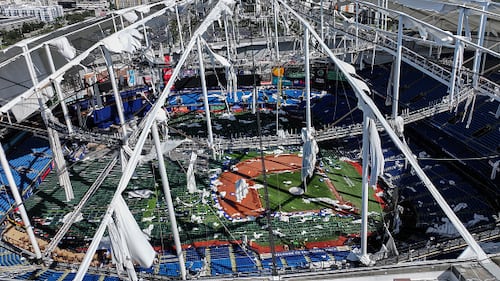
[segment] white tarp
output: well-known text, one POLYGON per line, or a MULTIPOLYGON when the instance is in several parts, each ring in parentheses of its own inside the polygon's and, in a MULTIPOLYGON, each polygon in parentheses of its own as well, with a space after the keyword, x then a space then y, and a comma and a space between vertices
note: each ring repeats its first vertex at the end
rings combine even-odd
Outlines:
POLYGON ((370 184, 372 187, 376 186, 378 177, 382 175, 384 170, 384 156, 382 151, 380 138, 377 129, 376 124, 374 120, 370 118, 369 121, 369 130, 370 154, 369 152, 370 157, 371 169, 370 180, 370 184))
POLYGON ((411 18, 406 16, 402 16, 403 23, 406 28, 417 29, 422 39, 427 40, 432 40, 439 45, 452 44, 455 38, 451 37, 452 33, 448 31, 440 30, 433 29, 418 22, 411 18))
POLYGON ((189 193, 193 193, 197 191, 196 182, 194 174, 194 166, 197 158, 197 154, 193 151, 191 154, 190 160, 186 176, 187 176, 187 188, 189 193))
MULTIPOLYGON (((16 120, 21 121, 25 119, 35 112, 36 112, 40 109, 40 105, 39 100, 36 94, 34 94, 25 98, 20 102, 13 106, 11 110, 16 120)), ((40 96, 44 104, 54 95, 52 88, 46 88, 42 90, 44 93, 40 96)), ((12 71, 17 71, 16 69, 12 71)))
POLYGON ((209 52, 210 55, 223 66, 226 67, 231 67, 232 65, 226 58, 220 55, 215 53, 210 47, 207 42, 203 39, 201 39, 206 48, 209 52))
POLYGON ((116 221, 115 221, 117 228, 120 233, 122 240, 126 245, 130 253, 132 259, 143 267, 148 267, 152 266, 156 253, 147 240, 147 238, 139 227, 123 198, 120 196, 116 201, 114 206, 116 221))
MULTIPOLYGON (((436 1, 420 0, 417 1, 413 0, 395 0, 395 2, 407 7, 419 10, 423 10, 428 11, 440 13, 447 13, 456 11, 457 9, 456 5, 448 4, 441 2, 436 1)), ((461 1, 464 2, 470 2, 468 1, 461 1)))
POLYGON ((111 246, 112 260, 113 264, 116 264, 118 270, 123 270, 124 254, 122 250, 125 250, 123 245, 122 244, 121 240, 120 233, 117 228, 116 224, 112 221, 111 220, 108 224, 108 230, 111 246))
POLYGON ((212 50, 207 42, 203 39, 202 40, 203 42, 210 55, 223 66, 227 68, 228 72, 228 77, 225 78, 232 83, 232 88, 226 90, 228 91, 237 92, 237 77, 232 64, 224 57, 216 53, 212 50))
MULTIPOLYGON (((136 11, 140 13, 144 13, 146 14, 150 12, 150 7, 145 5, 144 6, 140 6, 135 9, 136 11)), ((170 5, 166 3, 165 3, 166 6, 170 5)))
POLYGON ((404 129, 404 125, 405 125, 403 117, 398 115, 394 120, 394 129, 398 135, 398 136, 403 137, 404 129))
POLYGON ((387 244, 382 244, 381 249, 377 252, 372 255, 372 258, 374 258, 374 260, 379 260, 390 257, 399 255, 399 253, 396 247, 395 242, 392 236, 393 235, 391 235, 386 243, 387 244))
POLYGON ((492 166, 492 171, 490 177, 491 180, 494 180, 496 177, 497 173, 500 169, 499 170, 500 166, 500 160, 498 160, 495 162, 490 161, 490 163, 492 166))
POLYGON ((340 60, 338 61, 339 65, 343 65, 342 66, 346 71, 348 73, 352 75, 357 73, 356 72, 355 67, 348 63, 340 60))
POLYGON ((134 29, 125 29, 101 40, 107 49, 112 52, 119 53, 123 52, 132 53, 139 49, 142 45, 140 41, 143 37, 143 36, 138 30, 134 29))
POLYGON ((128 194, 128 198, 143 198, 145 199, 150 197, 154 192, 150 190, 145 189, 143 190, 139 190, 129 191, 128 194))
POLYGON ((240 179, 235 183, 235 191, 236 201, 239 203, 247 196, 248 192, 248 184, 244 178, 240 179))
POLYGON ((129 23, 135 23, 133 22, 137 21, 138 17, 136 13, 132 11, 125 13, 122 15, 129 23))
MULTIPOLYGON (((163 154, 165 154, 171 151, 180 145, 184 142, 188 140, 185 139, 183 140, 168 140, 161 143, 161 150, 163 154)), ((139 161, 140 164, 146 163, 153 160, 158 158, 157 156, 156 149, 153 147, 150 152, 146 155, 141 155, 141 157, 139 161)))
POLYGON ((302 181, 305 182, 306 179, 314 174, 314 170, 316 162, 316 154, 320 151, 317 144, 311 133, 307 132, 307 128, 302 128, 302 139, 304 143, 303 150, 301 176, 302 181))
POLYGON ((50 43, 48 44, 55 46, 62 55, 68 60, 69 60, 73 59, 76 55, 76 49, 72 46, 71 45, 66 37, 61 37, 50 41, 50 43))

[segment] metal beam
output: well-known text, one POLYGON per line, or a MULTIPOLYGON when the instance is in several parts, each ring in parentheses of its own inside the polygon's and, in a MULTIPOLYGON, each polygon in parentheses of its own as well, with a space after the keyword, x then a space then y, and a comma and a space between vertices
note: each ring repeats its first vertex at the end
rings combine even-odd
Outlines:
POLYGON ((182 280, 186 280, 186 271, 184 258, 179 234, 172 197, 170 190, 163 154, 161 147, 161 143, 156 122, 154 122, 151 131, 157 156, 158 163, 158 167, 161 177, 162 185, 169 217, 177 256, 179 260, 181 275, 182 280))
POLYGON ((402 51, 403 21, 403 16, 401 15, 399 16, 398 25, 397 42, 396 53, 394 62, 393 85, 393 89, 392 114, 392 118, 395 119, 398 115, 399 98, 400 78, 400 74, 402 55, 402 51))
MULTIPOLYGON (((478 85, 479 79, 480 74, 479 71, 481 63, 481 58, 482 54, 481 49, 476 49, 475 52, 473 67, 472 72, 473 70, 473 85, 475 89, 478 85)), ((487 20, 487 15, 486 13, 482 13, 480 19, 480 23, 478 33, 478 40, 477 45, 481 47, 483 47, 484 40, 485 36, 485 32, 487 20)), ((488 2, 484 2, 482 3, 483 7, 482 10, 487 11, 489 4, 488 2)))
POLYGON ((369 124, 370 120, 368 112, 363 112, 364 117, 363 124, 362 152, 362 182, 361 186, 362 190, 361 223, 361 257, 367 257, 368 251, 368 244, 367 240, 368 236, 368 200, 369 194, 368 190, 369 186, 368 181, 369 167, 369 146, 370 148, 369 139, 369 124))
POLYGON ((203 96, 203 100, 204 104, 206 121, 207 125, 209 146, 212 151, 215 157, 214 143, 213 138, 213 134, 211 122, 210 107, 208 99, 208 95, 205 76, 205 71, 203 59, 203 54, 201 42, 200 43, 201 39, 198 35, 197 41, 197 45, 199 65, 199 72, 203 96))
MULTIPOLYGON (((458 66, 459 59, 463 60, 463 55, 462 53, 462 58, 459 58, 460 52, 459 53, 460 49, 462 43, 456 40, 455 39, 455 44, 453 60, 451 76, 449 83, 448 94, 449 92, 450 98, 450 105, 452 106, 454 102, 454 95, 455 93, 457 76, 460 77, 461 71, 457 66, 458 66)), ((459 14, 457 26, 457 35, 460 36, 462 35, 463 24, 463 20, 465 15, 465 8, 461 7, 459 11, 459 14)))
POLYGON ((311 132, 312 123, 311 118, 311 104, 310 75, 310 63, 309 56, 310 58, 309 49, 309 32, 307 28, 305 26, 304 31, 304 60, 305 78, 305 82, 306 104, 306 126, 308 134, 312 133, 311 132))
POLYGON ((34 251, 35 256, 37 259, 41 259, 42 255, 32 227, 21 197, 19 190, 16 184, 11 171, 10 166, 6 157, 4 150, 0 142, 0 161, 9 185, 9 187, 16 203, 15 207, 17 207, 19 211, 26 231, 34 251))

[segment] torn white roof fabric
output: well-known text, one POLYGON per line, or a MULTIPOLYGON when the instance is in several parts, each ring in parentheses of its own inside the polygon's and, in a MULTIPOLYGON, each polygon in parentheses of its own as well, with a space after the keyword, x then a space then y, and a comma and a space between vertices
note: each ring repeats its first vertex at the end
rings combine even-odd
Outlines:
POLYGON ((141 33, 135 29, 125 29, 106 38, 101 41, 109 51, 116 53, 120 53, 125 52, 132 53, 141 47, 141 43, 139 40, 143 38, 141 33))
POLYGON ((247 196, 248 192, 248 185, 245 179, 241 178, 235 184, 235 191, 236 201, 239 203, 247 196))
POLYGON ((197 192, 196 182, 194 172, 194 166, 196 162, 197 156, 197 154, 193 151, 191 154, 190 160, 186 176, 187 176, 187 188, 189 193, 194 193, 196 190, 197 192))
POLYGON ((370 182, 370 186, 374 187, 376 186, 378 177, 383 174, 384 166, 384 156, 382 151, 380 138, 377 130, 376 123, 373 119, 369 118, 369 130, 370 154, 369 152, 370 157, 371 167, 370 182))
POLYGON ((61 37, 51 41, 49 44, 55 46, 62 55, 68 60, 69 60, 73 59, 76 55, 76 49, 72 46, 71 45, 66 37, 61 37))
POLYGON ((313 138, 312 134, 308 133, 306 128, 302 128, 302 140, 304 141, 303 150, 302 165, 301 174, 301 178, 303 182, 308 178, 306 177, 311 177, 314 173, 315 166, 316 162, 316 156, 319 151, 319 148, 317 144, 315 139, 313 138))
POLYGON ((136 13, 132 11, 125 13, 122 15, 128 22, 133 23, 136 21, 137 21, 138 17, 136 13))
MULTIPOLYGON (((396 0, 393 2, 395 2, 407 7, 419 10, 423 10, 440 13, 448 13, 454 11, 458 10, 457 9, 456 5, 435 1, 419 0, 420 1, 410 0, 396 0)), ((461 1, 464 2, 470 2, 468 1, 461 1)))
POLYGON ((132 259, 143 267, 148 267, 152 266, 156 253, 139 227, 128 207, 126 203, 120 195, 115 202, 115 212, 117 228, 128 248, 132 259))

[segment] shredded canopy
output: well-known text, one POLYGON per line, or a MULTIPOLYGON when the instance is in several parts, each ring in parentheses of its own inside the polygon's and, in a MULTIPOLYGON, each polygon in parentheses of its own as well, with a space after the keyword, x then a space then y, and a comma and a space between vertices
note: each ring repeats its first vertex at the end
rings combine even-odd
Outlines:
POLYGON ((128 250, 132 259, 143 267, 151 267, 153 263, 156 254, 146 237, 138 225, 123 198, 121 196, 114 202, 115 206, 115 223, 121 239, 121 241, 128 250))

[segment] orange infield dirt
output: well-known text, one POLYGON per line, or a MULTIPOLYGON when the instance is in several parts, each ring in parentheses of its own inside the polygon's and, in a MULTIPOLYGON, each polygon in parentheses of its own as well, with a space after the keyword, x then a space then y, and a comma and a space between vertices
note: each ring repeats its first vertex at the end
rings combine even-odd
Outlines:
MULTIPOLYGON (((218 193, 226 192, 224 198, 219 198, 219 202, 224 212, 233 218, 244 218, 250 216, 257 217, 263 214, 264 210, 257 189, 249 188, 247 196, 240 202, 236 202, 235 189, 235 183, 240 179, 244 178, 251 188, 255 183, 251 179, 258 177, 262 172, 262 162, 260 158, 256 158, 244 161, 237 164, 229 171, 224 172, 220 175, 219 180, 222 184, 218 186, 218 193)), ((274 173, 288 171, 295 171, 301 169, 302 158, 296 155, 288 154, 276 156, 273 155, 265 156, 265 163, 266 173, 274 173)))

